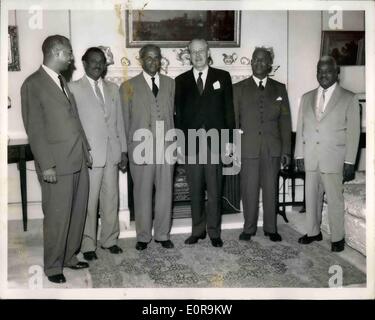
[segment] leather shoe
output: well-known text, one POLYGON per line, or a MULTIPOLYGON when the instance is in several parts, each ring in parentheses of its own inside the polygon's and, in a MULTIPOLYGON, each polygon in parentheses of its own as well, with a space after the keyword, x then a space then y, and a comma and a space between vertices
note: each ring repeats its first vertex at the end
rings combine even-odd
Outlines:
POLYGON ((217 247, 221 247, 223 246, 223 242, 221 238, 220 237, 218 238, 211 238, 210 241, 211 239, 212 246, 217 247))
POLYGON ((314 241, 321 241, 323 239, 321 231, 318 235, 314 236, 309 236, 306 234, 298 239, 298 243, 303 244, 309 244, 313 242, 314 241))
POLYGON ((83 255, 84 259, 88 261, 97 260, 98 258, 95 252, 96 251, 87 251, 89 252, 84 252, 83 255))
POLYGON ((174 248, 174 245, 172 241, 170 240, 161 241, 155 240, 156 243, 160 243, 161 244, 163 248, 168 248, 166 249, 174 248))
POLYGON ((243 232, 242 232, 239 237, 239 240, 246 241, 250 241, 251 239, 252 234, 247 233, 243 232))
POLYGON ((203 234, 199 236, 195 236, 191 235, 190 237, 185 240, 185 244, 193 244, 197 243, 199 239, 205 239, 206 237, 206 232, 204 233, 203 234))
POLYGON ((119 254, 123 252, 123 250, 119 247, 117 245, 113 245, 113 246, 106 248, 102 246, 101 248, 105 250, 109 250, 111 252, 109 253, 115 254, 119 254))
POLYGON ((68 266, 68 268, 75 270, 79 270, 82 269, 90 267, 88 266, 90 265, 86 262, 78 262, 77 264, 72 266, 68 266))
POLYGON ((344 250, 345 248, 345 239, 343 239, 341 240, 336 242, 332 242, 331 247, 331 251, 334 252, 340 252, 344 250))
POLYGON ((64 275, 62 274, 58 274, 56 275, 48 276, 48 280, 51 282, 56 283, 65 283, 66 281, 66 279, 64 275))
POLYGON ((136 244, 135 249, 136 247, 136 250, 140 251, 146 249, 148 245, 148 243, 146 242, 142 242, 138 241, 136 244))
POLYGON ((275 233, 271 233, 264 231, 264 234, 265 236, 269 236, 270 240, 274 242, 277 242, 282 241, 282 237, 277 232, 275 233))

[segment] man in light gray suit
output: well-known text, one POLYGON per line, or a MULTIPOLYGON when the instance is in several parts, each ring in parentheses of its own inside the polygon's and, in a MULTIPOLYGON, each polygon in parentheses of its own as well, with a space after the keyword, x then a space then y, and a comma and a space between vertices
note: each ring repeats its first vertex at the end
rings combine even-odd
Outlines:
POLYGON ((322 187, 327 197, 329 225, 331 232, 332 251, 337 252, 343 251, 345 246, 344 213, 343 182, 354 178, 354 168, 358 147, 360 132, 360 117, 359 106, 353 93, 341 87, 337 82, 339 73, 339 69, 333 57, 323 56, 317 64, 317 79, 320 85, 317 89, 307 92, 301 99, 297 129, 295 156, 298 170, 306 172, 306 234, 297 241, 302 244, 308 244, 314 241, 322 241, 322 235, 320 230, 321 218, 322 187))
POLYGON ((69 85, 75 99, 84 130, 91 146, 91 152, 93 159, 93 164, 89 174, 90 180, 89 197, 86 222, 81 249, 86 260, 92 260, 97 259, 96 251, 97 245, 97 219, 98 201, 100 205, 101 229, 101 235, 100 239, 102 248, 107 249, 114 254, 118 254, 123 251, 117 244, 119 233, 118 202, 118 168, 125 170, 127 162, 126 154, 127 148, 119 93, 116 85, 101 78, 106 64, 106 59, 102 50, 96 47, 88 48, 82 58, 86 75, 69 85))
POLYGON ((152 237, 152 228, 154 224, 154 239, 165 248, 174 248, 173 244, 169 238, 171 223, 171 217, 173 178, 173 165, 154 157, 158 155, 156 149, 161 147, 160 154, 164 156, 165 150, 169 145, 166 141, 164 147, 156 144, 157 125, 164 125, 164 132, 174 128, 173 114, 174 110, 174 97, 175 87, 174 80, 159 73, 161 62, 161 52, 159 47, 149 44, 141 48, 139 54, 143 70, 140 74, 122 84, 120 88, 120 94, 122 103, 128 147, 128 152, 130 168, 130 173, 134 183, 134 205, 137 239, 136 250, 145 250, 152 237), (153 157, 141 164, 135 155, 136 151, 141 143, 133 134, 140 129, 147 129, 153 135, 150 139, 153 150, 153 157), (155 189, 155 207, 152 208, 154 187, 155 189), (153 224, 153 210, 155 215, 153 224))

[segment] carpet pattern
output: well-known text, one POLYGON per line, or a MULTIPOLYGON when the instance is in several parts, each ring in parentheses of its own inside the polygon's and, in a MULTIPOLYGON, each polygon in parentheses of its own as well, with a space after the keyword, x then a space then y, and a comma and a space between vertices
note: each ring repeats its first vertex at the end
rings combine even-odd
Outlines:
POLYGON ((171 239, 175 245, 175 249, 163 249, 159 243, 151 242, 146 250, 138 252, 135 248, 136 239, 120 239, 119 244, 125 252, 120 255, 113 255, 105 251, 97 249, 99 260, 90 263, 90 271, 94 288, 181 288, 185 287, 194 288, 212 287, 223 288, 292 287, 290 288, 317 287, 327 288, 331 276, 328 269, 334 265, 340 265, 343 271, 343 286, 365 284, 366 280, 366 275, 337 255, 329 251, 318 243, 314 243, 306 246, 298 244, 297 240, 301 235, 286 225, 280 225, 279 232, 283 238, 283 242, 273 243, 267 238, 263 236, 263 230, 259 228, 256 236, 252 238, 250 242, 238 241, 239 230, 222 230, 222 238, 225 245, 221 248, 213 248, 208 238, 190 246, 184 244, 187 234, 172 235, 171 239))

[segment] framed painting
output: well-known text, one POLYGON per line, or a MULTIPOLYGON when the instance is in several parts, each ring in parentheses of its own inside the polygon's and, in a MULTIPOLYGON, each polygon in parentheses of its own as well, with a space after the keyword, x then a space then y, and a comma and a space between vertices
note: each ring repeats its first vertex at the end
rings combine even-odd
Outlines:
POLYGON ((8 26, 8 71, 20 71, 19 46, 18 48, 18 33, 17 26, 8 26))
POLYGON ((365 31, 322 31, 321 56, 326 55, 331 56, 335 58, 338 65, 342 66, 361 65, 365 65, 365 31))
POLYGON ((192 38, 201 38, 206 39, 211 47, 240 47, 240 11, 205 11, 163 10, 133 10, 131 11, 126 11, 126 43, 127 47, 140 47, 151 42, 161 47, 185 47, 192 38))

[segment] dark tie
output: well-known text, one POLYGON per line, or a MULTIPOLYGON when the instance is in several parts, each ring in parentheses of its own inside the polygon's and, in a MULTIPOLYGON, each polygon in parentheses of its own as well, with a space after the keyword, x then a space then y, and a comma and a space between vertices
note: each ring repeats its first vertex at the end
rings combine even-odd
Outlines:
POLYGON ((69 102, 69 99, 66 92, 64 83, 63 79, 61 75, 58 75, 58 80, 59 78, 61 88, 64 94, 68 100, 69 102))
POLYGON ((263 91, 265 87, 264 88, 263 83, 261 79, 259 82, 259 88, 262 92, 263 91))
POLYGON ((201 77, 202 76, 202 72, 199 72, 199 76, 197 80, 197 84, 198 90, 200 95, 202 95, 203 91, 203 81, 201 77))
POLYGON ((155 97, 157 96, 159 88, 158 90, 158 88, 156 84, 155 83, 155 77, 150 78, 152 79, 152 91, 155 97))

